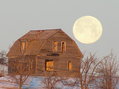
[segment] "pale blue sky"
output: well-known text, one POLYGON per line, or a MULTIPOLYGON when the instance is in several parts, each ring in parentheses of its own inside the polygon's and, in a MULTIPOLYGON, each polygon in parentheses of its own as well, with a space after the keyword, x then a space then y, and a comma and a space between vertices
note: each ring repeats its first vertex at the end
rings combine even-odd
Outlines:
POLYGON ((82 16, 90 15, 95 17, 99 19, 102 22, 103 26, 103 34, 100 40, 99 39, 96 43, 88 45, 82 44, 80 42, 76 41, 81 51, 88 53, 89 52, 96 52, 97 55, 101 55, 102 56, 108 54, 111 50, 112 48, 114 53, 119 55, 119 8, 119 0, 0 0, 0 50, 8 50, 9 48, 13 43, 16 40, 24 34, 30 30, 37 29, 59 28, 61 28, 69 35, 75 40, 76 40, 73 35, 72 30, 73 24, 75 20, 82 16))

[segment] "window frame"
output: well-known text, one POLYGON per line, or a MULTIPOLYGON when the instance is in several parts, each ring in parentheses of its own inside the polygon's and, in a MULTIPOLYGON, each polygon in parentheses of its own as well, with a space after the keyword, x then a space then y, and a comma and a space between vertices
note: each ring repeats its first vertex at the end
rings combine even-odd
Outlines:
POLYGON ((53 41, 52 44, 52 48, 53 52, 57 52, 58 50, 58 44, 59 42, 58 41, 53 41), (56 50, 55 47, 55 42, 56 42, 56 50))
POLYGON ((71 61, 68 61, 67 64, 68 71, 72 71, 73 66, 71 61))
POLYGON ((48 72, 53 71, 54 71, 54 60, 50 60, 46 59, 45 62, 45 71, 50 71, 48 72), (51 61, 52 65, 51 67, 50 65, 49 67, 48 62, 50 63, 51 61))
POLYGON ((66 52, 66 41, 61 41, 61 52, 66 52), (63 47, 62 43, 64 43, 64 49, 63 51, 63 47))
POLYGON ((24 53, 26 49, 27 43, 24 39, 22 42, 21 40, 21 44, 20 48, 22 53, 24 53))

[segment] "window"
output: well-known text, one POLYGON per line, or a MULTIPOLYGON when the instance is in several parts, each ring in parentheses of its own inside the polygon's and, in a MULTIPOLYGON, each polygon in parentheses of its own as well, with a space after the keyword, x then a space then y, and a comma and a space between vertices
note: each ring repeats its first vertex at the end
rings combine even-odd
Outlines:
POLYGON ((58 48, 58 43, 59 42, 55 41, 53 43, 53 52, 57 52, 58 48))
POLYGON ((68 70, 71 71, 72 69, 72 65, 71 61, 68 61, 68 70))
POLYGON ((26 43, 27 42, 23 41, 21 43, 21 52, 23 53, 25 49, 26 45, 26 43))
POLYGON ((62 41, 61 44, 61 51, 64 52, 66 51, 66 42, 62 41))
POLYGON ((48 71, 53 71, 54 69, 54 61, 52 60, 46 60, 45 63, 45 70, 48 71))

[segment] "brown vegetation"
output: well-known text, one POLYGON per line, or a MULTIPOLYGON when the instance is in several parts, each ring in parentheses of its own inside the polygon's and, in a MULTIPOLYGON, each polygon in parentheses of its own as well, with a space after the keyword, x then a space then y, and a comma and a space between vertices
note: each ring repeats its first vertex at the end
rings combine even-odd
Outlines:
POLYGON ((14 60, 13 59, 12 63, 10 63, 8 67, 9 67, 11 73, 11 71, 13 72, 8 75, 12 78, 10 79, 14 79, 12 80, 15 81, 16 84, 18 84, 19 89, 22 89, 22 87, 25 82, 28 78, 30 76, 31 72, 29 69, 29 65, 30 66, 24 59, 24 52, 21 60, 16 60, 18 61, 14 60), (15 61, 15 62, 14 63, 14 61, 15 61), (11 67, 11 65, 12 65, 12 66, 11 67), (13 67, 13 65, 14 65, 14 66, 13 67))
MULTIPOLYGON (((43 81, 42 82, 44 86, 43 88, 48 89, 57 89, 57 85, 59 84, 63 81, 67 79, 67 78, 62 77, 57 75, 57 72, 52 72, 54 71, 50 72, 46 74, 45 73, 45 77, 43 81)), ((58 87, 58 89, 59 89, 59 88, 58 87)))
POLYGON ((99 59, 94 56, 96 55, 91 55, 85 59, 83 59, 81 63, 79 77, 74 78, 74 82, 70 82, 68 81, 64 83, 64 85, 69 86, 75 86, 80 88, 78 89, 94 89, 92 88, 97 89, 117 89, 117 85, 119 82, 119 78, 118 71, 119 73, 118 67, 118 63, 116 59, 117 58, 112 55, 114 54, 109 54, 111 55, 106 56, 99 60, 99 59))
POLYGON ((111 55, 110 53, 107 57, 106 55, 102 60, 102 61, 98 67, 99 67, 98 70, 98 76, 99 76, 97 80, 99 81, 96 81, 96 86, 97 88, 95 89, 117 89, 117 85, 119 82, 119 77, 118 73, 119 71, 118 66, 119 68, 118 62, 115 56, 111 53, 111 55))

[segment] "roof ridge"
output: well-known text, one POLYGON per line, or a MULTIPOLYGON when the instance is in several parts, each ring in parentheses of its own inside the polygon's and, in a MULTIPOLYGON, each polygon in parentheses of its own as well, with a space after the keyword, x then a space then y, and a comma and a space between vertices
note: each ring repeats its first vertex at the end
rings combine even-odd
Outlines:
POLYGON ((30 32, 35 31, 41 32, 42 31, 47 31, 51 30, 49 31, 54 30, 63 30, 60 28, 58 29, 45 29, 39 30, 41 29, 37 30, 30 30, 30 32))
POLYGON ((46 29, 48 30, 32 30, 27 33, 20 38, 21 39, 47 39, 59 31, 62 31, 62 29, 48 29, 50 30, 46 29))

